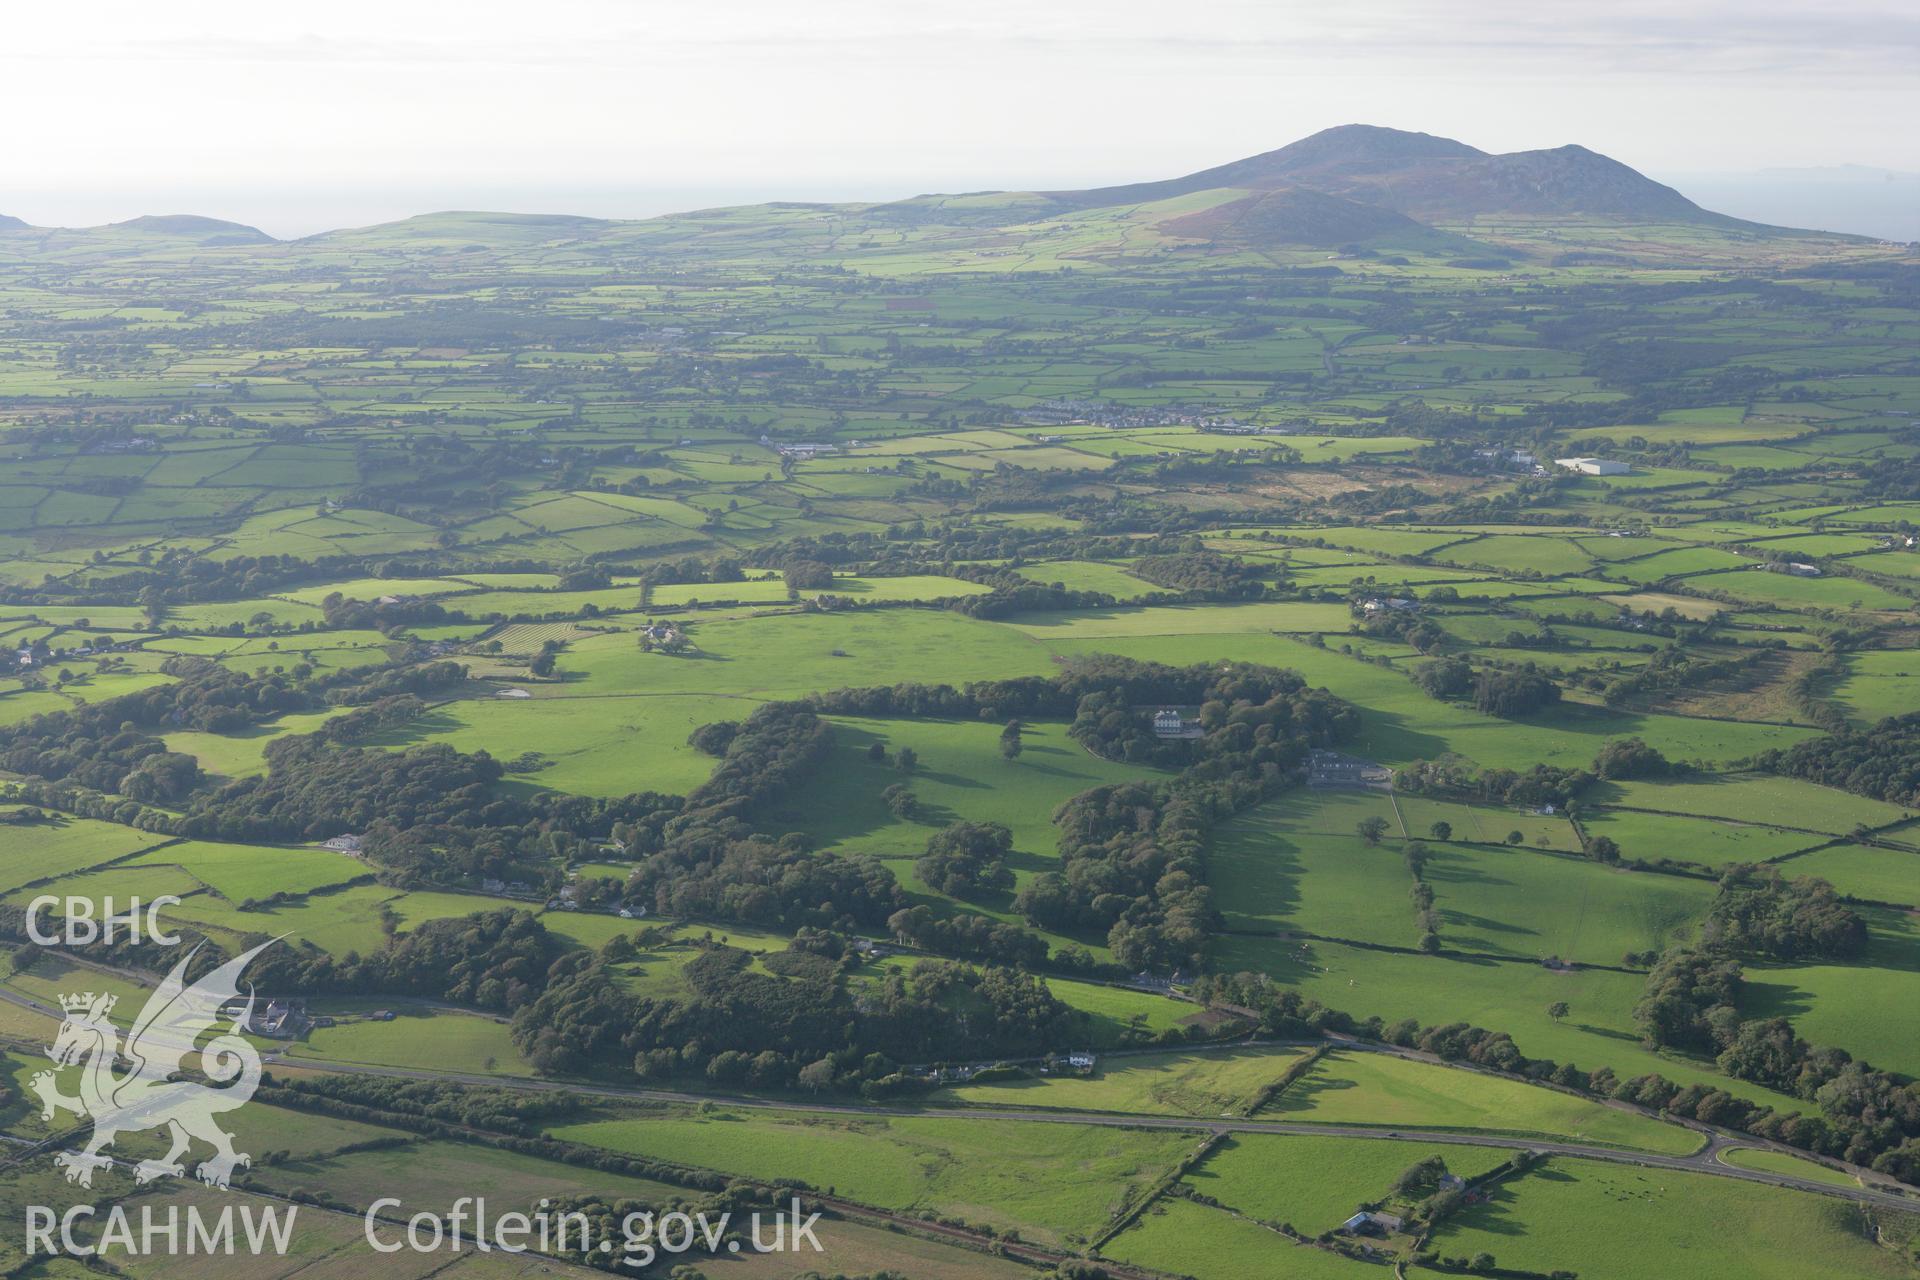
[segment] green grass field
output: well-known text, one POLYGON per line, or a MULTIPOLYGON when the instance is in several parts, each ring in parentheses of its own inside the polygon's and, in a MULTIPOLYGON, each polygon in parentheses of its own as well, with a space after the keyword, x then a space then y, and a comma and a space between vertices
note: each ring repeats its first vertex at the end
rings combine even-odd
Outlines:
POLYGON ((944 1095, 984 1106, 1027 1106, 1062 1109, 1198 1116, 1244 1115, 1266 1087, 1277 1081, 1306 1051, 1292 1048, 1247 1048, 1215 1052, 1154 1054, 1105 1058, 1092 1077, 1061 1076, 948 1087, 944 1095))
POLYGON ((731 1112, 721 1108, 709 1114, 672 1113, 570 1124, 552 1130, 559 1138, 760 1178, 788 1178, 895 1211, 932 1207, 970 1221, 1020 1229, 1029 1238, 1058 1243, 1092 1235, 1140 1189, 1165 1173, 1194 1144, 1191 1134, 1132 1132, 1092 1127, 1049 1126, 1042 1142, 1031 1142, 1029 1130, 1017 1122, 955 1118, 852 1119, 821 1114, 731 1112))
POLYGON ((1250 1217, 1278 1224, 1288 1224, 1310 1236, 1335 1227, 1362 1205, 1386 1199, 1396 1175, 1412 1165, 1433 1156, 1445 1160, 1451 1173, 1475 1178, 1503 1162, 1505 1154, 1493 1149, 1438 1143, 1310 1135, 1237 1134, 1227 1140, 1187 1176, 1194 1189, 1250 1217))
MULTIPOLYGON (((452 1013, 426 1013, 404 1008, 393 1022, 354 1020, 312 1030, 304 1041, 292 1044, 288 1056, 297 1061, 360 1063, 383 1066, 523 1077, 531 1073, 512 1041, 508 1027, 490 1017, 452 1013)), ((356 1005, 369 1006, 377 1002, 359 1000, 356 1005)))
POLYGON ((1155 1203, 1138 1221, 1105 1247, 1106 1255, 1126 1262, 1200 1280, 1229 1280, 1254 1274, 1278 1280, 1359 1280, 1372 1275, 1372 1268, 1318 1248, 1294 1243, 1267 1227, 1231 1213, 1184 1199, 1169 1196, 1155 1203))
POLYGON ((234 904, 270 898, 276 893, 302 894, 370 876, 372 871, 365 863, 346 855, 320 848, 276 847, 186 841, 168 844, 129 861, 128 866, 176 866, 234 904))
POLYGON ((136 852, 162 843, 165 838, 104 822, 79 818, 61 818, 48 822, 10 822, 0 830, 0 842, 5 846, 5 858, 0 860, 0 890, 11 890, 43 880, 71 876, 88 868, 123 859, 136 852))
POLYGON ((1573 856, 1480 846, 1448 846, 1435 852, 1426 872, 1442 916, 1441 935, 1446 945, 1462 950, 1528 958, 1554 957, 1591 963, 1613 964, 1628 951, 1658 950, 1690 933, 1704 919, 1714 892, 1710 882, 1613 869, 1573 856))
POLYGON ((1460 1214, 1435 1235, 1435 1243, 1447 1256, 1491 1252, 1501 1266, 1545 1272, 1560 1267, 1591 1270, 1591 1259, 1605 1259, 1606 1274, 1624 1280, 1665 1280, 1679 1273, 1702 1280, 1797 1280, 1807 1274, 1808 1259, 1817 1258, 1820 1275, 1834 1277, 1898 1277, 1911 1274, 1904 1262, 1866 1239, 1857 1209, 1842 1202, 1708 1176, 1557 1159, 1521 1179, 1500 1185, 1489 1202, 1460 1214))
POLYGON ((1778 862, 1782 873, 1789 877, 1813 876, 1827 880, 1841 893, 1873 901, 1889 902, 1909 906, 1920 906, 1920 856, 1900 850, 1867 847, 1853 844, 1838 844, 1778 862))
POLYGON ((1731 1148, 1720 1153, 1718 1158, 1724 1163, 1740 1168, 1780 1174, 1840 1187, 1860 1186, 1859 1180, 1848 1174, 1802 1157, 1764 1148, 1731 1148))
POLYGON ((1261 1113, 1275 1118, 1325 1123, 1535 1133, 1669 1154, 1686 1154, 1701 1146, 1697 1133, 1580 1097, 1462 1069, 1428 1064, 1378 1053, 1341 1052, 1326 1057, 1261 1113))

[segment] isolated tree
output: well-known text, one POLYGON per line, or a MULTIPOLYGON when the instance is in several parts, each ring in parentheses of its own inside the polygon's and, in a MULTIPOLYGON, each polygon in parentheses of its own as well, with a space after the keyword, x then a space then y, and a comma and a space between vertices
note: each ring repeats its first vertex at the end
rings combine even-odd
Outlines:
POLYGON ((885 788, 882 793, 882 798, 892 816, 905 821, 911 821, 918 817, 920 811, 917 798, 912 790, 904 784, 896 783, 885 788))
POLYGON ((824 1057, 799 1070, 797 1081, 799 1086, 811 1092, 817 1093, 832 1087, 835 1074, 834 1063, 832 1057, 824 1057))
POLYGON ((886 749, 884 743, 878 739, 870 744, 866 754, 869 761, 876 762, 884 762, 886 758, 886 749))
POLYGON ((1570 1005, 1565 1001, 1555 1001, 1549 1005, 1546 1011, 1551 1020, 1556 1023, 1570 1013, 1570 1005))
POLYGON ((1509 832, 1506 838, 1506 844, 1513 846, 1517 846, 1523 844, 1525 838, 1523 833, 1516 829, 1509 832))
POLYGON ((1360 837, 1369 845, 1378 845, 1388 829, 1388 824, 1384 819, 1376 815, 1362 819, 1356 825, 1356 830, 1360 837))
POLYGON ((896 754, 896 766, 902 773, 911 773, 917 768, 918 760, 917 752, 913 748, 902 746, 896 754))
POLYGON ((1009 721, 1000 734, 999 747, 1001 755, 1008 760, 1017 759, 1022 752, 1022 722, 1017 719, 1009 721))
POLYGON ((1451 840, 1452 832, 1451 824, 1443 820, 1434 822, 1430 827, 1430 834, 1433 839, 1441 841, 1451 840))

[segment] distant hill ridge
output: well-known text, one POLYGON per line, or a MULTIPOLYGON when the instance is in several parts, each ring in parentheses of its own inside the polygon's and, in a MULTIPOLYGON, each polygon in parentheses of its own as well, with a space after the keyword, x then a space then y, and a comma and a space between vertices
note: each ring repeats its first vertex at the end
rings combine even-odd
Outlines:
MULTIPOLYGON (((1122 250, 1167 252, 1169 247, 1246 251, 1315 249, 1430 254, 1477 263, 1611 246, 1616 225, 1700 227, 1736 244, 1813 234, 1737 220, 1708 210, 1623 163, 1579 145, 1496 154, 1445 136, 1354 123, 1320 131, 1280 148, 1178 177, 1089 189, 931 194, 883 203, 830 205, 776 201, 752 207, 773 216, 820 214, 857 226, 897 226, 969 244, 969 237, 1024 234, 1037 223, 1128 222, 1168 237, 1155 248, 1122 250)), ((638 244, 637 236, 730 212, 707 210, 643 220, 610 220, 584 216, 448 210, 372 226, 324 232, 292 243, 432 246, 438 253, 575 240, 638 244)), ((98 231, 184 238, 209 247, 282 244, 255 227, 214 218, 177 214, 145 216, 76 234, 98 231)), ((0 217, 0 230, 33 229, 19 219, 0 217)))
POLYGON ((1359 124, 1327 129, 1279 149, 1177 178, 1096 189, 1041 193, 1061 206, 1080 209, 1154 201, 1217 188, 1311 190, 1400 213, 1419 221, 1457 219, 1502 213, 1584 215, 1736 225, 1738 221, 1702 209, 1677 192, 1608 157, 1578 145, 1494 155, 1449 138, 1359 124))
POLYGON ((275 238, 252 226, 199 215, 174 214, 170 215, 145 215, 122 222, 109 224, 110 229, 211 240, 223 243, 275 243, 275 238))

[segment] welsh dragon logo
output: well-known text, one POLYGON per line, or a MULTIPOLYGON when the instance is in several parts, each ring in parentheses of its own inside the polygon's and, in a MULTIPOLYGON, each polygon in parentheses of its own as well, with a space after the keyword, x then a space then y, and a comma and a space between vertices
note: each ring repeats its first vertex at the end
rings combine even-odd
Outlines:
POLYGON ((51 1120, 61 1110, 92 1119, 92 1136, 83 1151, 62 1151, 53 1158, 69 1181, 90 1188, 94 1172, 115 1162, 102 1151, 122 1134, 166 1127, 172 1144, 164 1158, 140 1160, 133 1169, 138 1183, 185 1174, 184 1159, 196 1139, 215 1148, 213 1156, 198 1165, 196 1175, 211 1186, 227 1187, 234 1169, 250 1165, 250 1157, 233 1149, 233 1137, 216 1123, 216 1116, 244 1105, 256 1092, 263 1069, 258 1051, 240 1034, 248 1027, 254 1003, 251 990, 244 1004, 231 1012, 242 971, 270 942, 248 951, 189 984, 185 976, 198 946, 181 959, 148 999, 123 1040, 110 1017, 117 998, 110 994, 63 995, 60 1001, 65 1017, 48 1055, 59 1069, 81 1065, 78 1097, 61 1093, 54 1071, 39 1071, 28 1084, 42 1101, 42 1119, 51 1120), (188 1069, 192 1057, 205 1080, 175 1078, 188 1069), (225 1016, 228 1028, 200 1045, 200 1038, 216 1028, 225 1016))

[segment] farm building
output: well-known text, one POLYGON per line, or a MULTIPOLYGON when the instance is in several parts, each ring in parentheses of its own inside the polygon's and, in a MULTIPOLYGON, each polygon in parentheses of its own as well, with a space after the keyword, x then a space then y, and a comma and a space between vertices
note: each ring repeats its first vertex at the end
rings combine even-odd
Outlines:
POLYGON ((360 835, 348 833, 343 834, 324 840, 322 847, 335 851, 353 854, 357 854, 361 851, 363 841, 360 835))
POLYGON ((269 1001, 264 1010, 249 1015, 246 1030, 251 1033, 276 1038, 295 1038, 312 1023, 304 1001, 275 999, 269 1001))
POLYGON ((1627 463, 1593 457, 1572 457, 1555 459, 1556 466, 1586 475, 1605 476, 1630 474, 1632 467, 1627 463))

